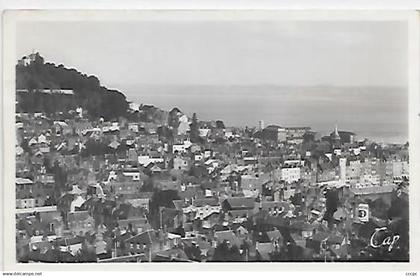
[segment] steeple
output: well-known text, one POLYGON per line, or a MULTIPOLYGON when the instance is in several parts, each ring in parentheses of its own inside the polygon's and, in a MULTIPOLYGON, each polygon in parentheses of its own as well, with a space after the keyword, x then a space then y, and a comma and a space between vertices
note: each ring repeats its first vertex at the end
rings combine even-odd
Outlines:
POLYGON ((335 126, 334 132, 332 134, 332 142, 333 148, 338 148, 340 146, 341 142, 341 138, 339 134, 337 124, 335 126))

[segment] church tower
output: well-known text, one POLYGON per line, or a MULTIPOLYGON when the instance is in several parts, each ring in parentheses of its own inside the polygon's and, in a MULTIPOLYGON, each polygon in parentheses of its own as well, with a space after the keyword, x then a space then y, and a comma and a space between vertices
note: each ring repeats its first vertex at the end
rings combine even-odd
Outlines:
POLYGON ((331 136, 331 140, 333 148, 333 149, 338 148, 342 147, 341 146, 341 138, 338 131, 337 125, 335 125, 335 127, 334 131, 331 136))

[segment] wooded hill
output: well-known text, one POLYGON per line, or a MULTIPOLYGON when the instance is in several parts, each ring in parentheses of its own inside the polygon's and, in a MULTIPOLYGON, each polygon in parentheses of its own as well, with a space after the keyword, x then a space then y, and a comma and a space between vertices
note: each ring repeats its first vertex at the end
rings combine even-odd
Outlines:
POLYGON ((124 94, 116 90, 111 90, 101 86, 100 82, 96 76, 89 76, 80 72, 75 69, 69 69, 61 65, 57 65, 53 63, 45 63, 43 57, 36 53, 33 61, 28 64, 24 64, 20 63, 16 65, 16 76, 17 102, 17 112, 44 112, 48 114, 61 111, 66 112, 79 106, 88 111, 89 116, 94 118, 103 117, 108 120, 126 115, 128 104, 124 94), (39 92, 44 89, 72 89, 75 95, 50 94, 39 92), (19 91, 27 91, 25 94, 19 91))

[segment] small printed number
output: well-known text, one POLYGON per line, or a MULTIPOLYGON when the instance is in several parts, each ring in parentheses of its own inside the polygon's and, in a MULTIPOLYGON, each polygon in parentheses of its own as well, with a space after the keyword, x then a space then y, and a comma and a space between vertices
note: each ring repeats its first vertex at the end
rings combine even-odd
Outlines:
POLYGON ((417 276, 417 272, 406 272, 405 275, 408 276, 417 276))

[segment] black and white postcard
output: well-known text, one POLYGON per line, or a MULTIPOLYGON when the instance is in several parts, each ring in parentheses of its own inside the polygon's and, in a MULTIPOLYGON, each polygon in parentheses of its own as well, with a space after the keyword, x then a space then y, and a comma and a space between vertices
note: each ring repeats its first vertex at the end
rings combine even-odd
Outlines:
POLYGON ((212 267, 225 263, 250 267, 262 262, 290 269, 312 265, 347 269, 403 267, 406 271, 418 262, 419 207, 415 205, 420 195, 415 178, 419 168, 417 152, 419 99, 412 87, 413 12, 202 11, 167 11, 20 11, 5 13, 4 82, 4 201, 5 265, 16 270, 37 267, 80 269, 82 264, 99 269, 121 265, 140 270, 152 264, 212 267))

